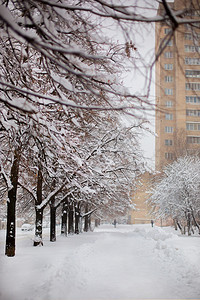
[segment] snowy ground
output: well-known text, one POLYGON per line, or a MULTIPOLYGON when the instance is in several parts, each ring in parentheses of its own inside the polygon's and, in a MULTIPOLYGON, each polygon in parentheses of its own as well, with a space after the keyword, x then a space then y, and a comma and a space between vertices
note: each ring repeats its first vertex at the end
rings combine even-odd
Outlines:
POLYGON ((196 236, 188 237, 179 236, 172 228, 161 228, 148 225, 118 225, 116 229, 111 225, 103 225, 91 233, 86 233, 65 237, 58 236, 56 243, 50 243, 47 235, 44 241, 44 247, 32 247, 31 232, 18 234, 16 257, 10 258, 4 256, 4 231, 0 231, 0 300, 70 300, 77 299, 81 300, 120 299, 185 299, 200 299, 200 237, 196 236))

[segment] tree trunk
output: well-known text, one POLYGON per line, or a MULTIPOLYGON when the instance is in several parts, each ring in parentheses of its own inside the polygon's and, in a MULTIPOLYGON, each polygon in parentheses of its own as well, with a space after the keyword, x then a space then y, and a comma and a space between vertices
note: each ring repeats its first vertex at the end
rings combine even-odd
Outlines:
POLYGON ((101 226, 100 225, 100 219, 95 219, 95 227, 101 226))
POLYGON ((15 213, 16 207, 15 192, 13 188, 12 190, 8 192, 8 197, 9 201, 7 201, 7 225, 6 240, 6 244, 5 255, 9 256, 10 257, 15 256, 15 238, 16 226, 15 213))
POLYGON ((66 201, 65 203, 63 203, 62 219, 61 220, 61 235, 63 235, 67 236, 67 217, 68 205, 66 201))
POLYGON ((200 235, 200 227, 196 220, 196 218, 195 218, 193 210, 191 211, 193 212, 191 212, 194 224, 194 227, 195 225, 198 229, 200 235))
MULTIPOLYGON (((84 219, 84 231, 87 232, 88 232, 89 228, 89 217, 87 214, 84 219)), ((88 204, 86 204, 85 209, 85 214, 89 213, 88 212, 88 204)))
POLYGON ((89 215, 85 216, 84 223, 84 231, 87 232, 89 231, 89 220, 88 216, 89 215))
POLYGON ((79 234, 80 230, 79 228, 80 226, 80 209, 78 205, 78 203, 75 207, 75 234, 79 234))
POLYGON ((188 232, 188 236, 192 235, 191 234, 191 216, 189 212, 187 214, 187 222, 188 232))
POLYGON ((43 210, 45 209, 36 207, 42 203, 42 183, 43 179, 42 172, 42 168, 40 164, 40 162, 38 168, 37 185, 37 197, 35 205, 36 218, 35 225, 35 234, 33 246, 43 245, 42 236, 42 229, 43 215, 43 210))
POLYGON ((175 230, 177 231, 178 229, 177 223, 176 219, 173 219, 174 223, 175 230))
POLYGON ((181 234, 185 233, 183 231, 183 229, 181 225, 178 221, 176 221, 177 225, 181 232, 181 234))
POLYGON ((89 224, 89 230, 92 231, 93 231, 91 220, 91 215, 90 213, 88 222, 89 224))
POLYGON ((72 202, 69 206, 68 219, 68 234, 73 234, 74 232, 74 207, 72 202))
POLYGON ((20 153, 20 149, 16 149, 14 153, 14 157, 13 164, 11 168, 11 172, 10 177, 12 185, 12 188, 8 191, 7 212, 7 223, 6 240, 6 244, 5 255, 11 257, 15 256, 15 244, 16 224, 16 203, 17 191, 18 177, 19 171, 20 153))
POLYGON ((183 233, 185 236, 186 232, 186 226, 184 225, 183 233))
POLYGON ((36 215, 35 230, 35 234, 33 246, 35 246, 42 245, 43 247, 42 234, 42 230, 43 214, 43 209, 37 209, 36 207, 36 215))
MULTIPOLYGON (((55 199, 55 195, 51 197, 50 206, 50 240, 51 242, 55 242, 56 240, 56 214, 55 199)), ((54 190, 56 186, 56 178, 54 178, 52 182, 52 190, 54 190)), ((54 171, 56 174, 56 163, 55 161, 54 167, 54 171)))
POLYGON ((56 208, 54 206, 50 205, 50 240, 51 242, 55 242, 56 240, 56 208))

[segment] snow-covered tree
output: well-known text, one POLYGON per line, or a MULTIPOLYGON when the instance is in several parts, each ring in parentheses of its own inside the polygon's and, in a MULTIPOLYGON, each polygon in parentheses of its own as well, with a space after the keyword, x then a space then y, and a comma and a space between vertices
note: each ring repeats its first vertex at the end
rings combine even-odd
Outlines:
POLYGON ((21 160, 25 159, 24 158, 24 152, 27 147, 29 143, 30 131, 29 116, 25 115, 19 118, 18 114, 5 108, 1 112, 2 120, 0 134, 1 143, 0 158, 0 175, 3 180, 1 187, 2 188, 6 187, 7 193, 7 223, 6 246, 6 252, 5 252, 7 256, 15 256, 15 225, 16 227, 15 216, 17 195, 17 191, 21 160))
POLYGON ((31 104, 44 104, 48 102, 55 103, 61 103, 69 107, 77 107, 85 109, 118 109, 126 112, 128 107, 132 108, 135 116, 135 109, 141 110, 141 103, 148 103, 149 89, 139 95, 137 91, 132 94, 125 89, 121 83, 120 73, 124 71, 124 67, 129 65, 150 81, 152 77, 152 69, 155 59, 152 54, 151 61, 147 63, 142 55, 138 52, 141 40, 141 36, 152 29, 152 23, 161 22, 172 29, 160 46, 156 54, 156 61, 166 46, 165 41, 172 38, 176 30, 186 23, 194 29, 199 25, 199 18, 193 18, 194 12, 198 14, 198 1, 184 0, 185 8, 174 11, 166 0, 159 1, 163 4, 163 9, 157 12, 158 1, 143 0, 140 4, 136 1, 108 1, 92 0, 80 1, 72 0, 68 1, 26 0, 3 0, 0 8, 1 32, 1 94, 0 101, 10 107, 15 107, 32 112, 38 109, 38 107, 33 108, 31 104), (116 38, 112 39, 108 36, 114 36, 113 31, 118 32, 122 38, 122 42, 116 42, 116 38), (13 59, 8 61, 8 54, 13 53, 13 59), (9 72, 10 78, 4 76, 5 72, 9 72), (15 77, 7 69, 14 70, 15 77))
MULTIPOLYGON (((29 194, 33 201, 35 209, 36 221, 36 227, 34 245, 39 245, 42 241, 42 228, 43 210, 50 204, 50 213, 52 220, 51 224, 54 224, 54 228, 52 227, 51 233, 55 232, 55 198, 66 186, 69 181, 70 173, 72 173, 76 164, 76 161, 73 154, 73 148, 78 143, 78 139, 75 133, 73 135, 73 128, 71 128, 67 120, 68 116, 62 113, 59 109, 59 107, 51 109, 51 106, 49 106, 36 116, 40 119, 40 121, 34 120, 34 125, 31 132, 31 146, 27 155, 27 163, 24 167, 23 174, 19 183, 23 190, 29 194), (53 114, 55 118, 51 118, 53 114), (60 112, 62 116, 60 119, 60 112)), ((52 240, 55 238, 52 235, 52 240)))
POLYGON ((190 236, 192 229, 192 224, 200 229, 199 219, 200 207, 200 197, 199 193, 200 185, 200 161, 199 157, 184 156, 180 158, 172 164, 167 166, 163 171, 161 178, 155 185, 151 191, 152 194, 150 198, 151 203, 155 206, 155 212, 157 217, 172 218, 181 231, 182 232, 184 231, 184 227, 188 227, 188 233, 190 236))
POLYGON ((125 51, 126 46, 109 40, 107 36, 103 34, 102 25, 102 20, 96 18, 92 12, 93 3, 87 2, 85 10, 82 4, 75 1, 65 2, 59 5, 55 2, 41 1, 3 1, 0 12, 0 19, 2 20, 1 35, 2 54, 1 79, 1 102, 11 107, 17 107, 28 112, 37 111, 38 107, 33 108, 32 104, 60 103, 69 107, 92 108, 98 108, 111 109, 120 105, 122 96, 129 96, 120 83, 119 76, 120 72, 123 68, 123 60, 128 58, 125 51), (15 77, 11 72, 14 64, 15 68, 15 77), (12 60, 8 60, 8 53, 12 55, 12 60), (14 93, 16 97, 10 97, 14 93))
MULTIPOLYGON (((184 24, 189 24, 195 34, 195 28, 199 23, 199 18, 193 18, 193 13, 198 11, 194 1, 186 1, 185 9, 173 11, 166 1, 162 0, 163 8, 156 16, 157 1, 142 1, 141 5, 136 2, 89 0, 82 1, 26 0, 2 0, 0 8, 0 131, 2 144, 1 151, 1 177, 5 179, 0 189, 7 188, 8 196, 8 208, 13 204, 11 211, 15 212, 17 186, 20 186, 20 205, 31 211, 34 206, 36 217, 36 244, 42 241, 42 217, 44 208, 50 206, 52 219, 55 226, 55 211, 62 205, 76 210, 76 215, 87 220, 93 211, 98 215, 120 213, 129 206, 129 189, 136 172, 140 169, 140 153, 138 149, 138 130, 142 127, 139 123, 143 118, 143 110, 152 108, 149 98, 149 86, 152 76, 152 66, 164 49, 166 42, 162 43, 148 65, 140 53, 138 38, 156 22, 162 22, 173 28, 165 40, 172 38, 174 32, 184 24), (122 74, 132 68, 147 79, 145 91, 141 93, 137 92, 130 93, 123 85, 122 74), (120 122, 118 111, 134 115, 133 128, 129 128, 120 122), (120 34, 120 41, 113 37, 112 29, 120 34), (33 205, 30 199, 34 199, 33 205)), ((12 234, 12 241, 9 245, 12 249, 10 255, 14 255, 15 213, 10 220, 8 212, 8 225, 7 234, 12 234)), ((198 38, 194 35, 194 42, 198 38)), ((52 232, 56 228, 52 225, 52 232)))
MULTIPOLYGON (((125 127, 115 121, 115 129, 112 123, 107 121, 106 126, 94 126, 94 123, 85 124, 84 129, 85 134, 80 149, 76 149, 80 165, 70 177, 73 194, 68 201, 68 205, 64 204, 64 212, 71 211, 73 206, 78 210, 75 215, 80 214, 78 215, 85 219, 85 225, 92 213, 99 214, 117 214, 121 213, 130 206, 130 189, 134 178, 137 171, 141 171, 142 167, 142 160, 140 160, 139 148, 136 133, 142 125, 130 127, 125 127)), ((104 125, 105 123, 105 115, 104 117, 104 125)), ((88 228, 88 223, 85 227, 88 228)))

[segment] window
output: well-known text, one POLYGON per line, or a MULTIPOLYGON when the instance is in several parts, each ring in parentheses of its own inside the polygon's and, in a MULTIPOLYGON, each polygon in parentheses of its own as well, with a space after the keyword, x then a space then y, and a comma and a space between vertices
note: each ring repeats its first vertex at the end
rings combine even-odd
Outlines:
POLYGON ((184 24, 185 30, 191 30, 191 25, 189 24, 184 24))
POLYGON ((196 83, 190 82, 191 83, 187 83, 185 84, 186 90, 190 90, 199 91, 200 89, 200 83, 196 83))
POLYGON ((165 141, 165 145, 168 146, 172 146, 172 140, 166 139, 165 141))
POLYGON ((173 70, 173 64, 165 64, 164 67, 165 70, 173 70))
POLYGON ((190 33, 185 33, 185 40, 192 40, 192 34, 190 33))
POLYGON ((185 70, 185 75, 186 77, 195 78, 200 78, 200 70, 185 70))
POLYGON ((165 76, 165 82, 173 82, 173 76, 165 76))
POLYGON ((171 89, 165 88, 165 95, 173 95, 173 89, 171 89))
POLYGON ((187 123, 186 126, 186 130, 194 130, 194 126, 193 125, 195 124, 191 123, 187 123))
POLYGON ((200 123, 186 123, 186 130, 193 130, 200 131, 200 123))
POLYGON ((173 120, 173 114, 167 113, 165 115, 165 119, 168 120, 173 120))
MULTIPOLYGON (((186 30, 194 32, 194 25, 186 24, 184 24, 184 26, 186 30)), ((195 26, 195 28, 200 28, 200 24, 196 23, 195 26)))
POLYGON ((171 32, 171 28, 164 28, 164 33, 167 34, 171 32))
POLYGON ((173 41, 168 39, 169 38, 164 37, 166 38, 162 38, 160 41, 163 48, 164 46, 164 48, 168 46, 173 46, 173 41))
POLYGON ((196 96, 186 96, 186 103, 200 104, 200 97, 196 96))
POLYGON ((189 116, 191 116, 200 117, 200 110, 193 110, 187 109, 186 111, 186 115, 189 116))
POLYGON ((173 153, 165 153, 165 159, 169 160, 173 160, 173 153))
POLYGON ((188 17, 195 16, 199 16, 200 12, 200 10, 196 9, 187 9, 187 10, 184 14, 184 16, 190 16, 188 17))
POLYGON ((200 137, 191 136, 187 136, 187 143, 190 144, 200 144, 200 137))
POLYGON ((167 126, 165 128, 165 132, 168 133, 173 133, 173 127, 167 126))
POLYGON ((190 58, 186 57, 185 60, 185 64, 188 65, 200 65, 200 58, 190 58))
POLYGON ((173 58, 173 52, 165 52, 164 55, 165 58, 173 58))
POLYGON ((172 107, 173 105, 172 101, 166 101, 165 104, 166 107, 172 107))
POLYGON ((192 53, 196 52, 200 52, 200 46, 189 45, 185 45, 185 52, 192 52, 192 53))
POLYGON ((173 41, 171 40, 167 41, 166 41, 165 45, 168 46, 173 46, 173 41))
POLYGON ((200 39, 200 34, 193 31, 192 33, 185 33, 185 40, 196 40, 200 39))

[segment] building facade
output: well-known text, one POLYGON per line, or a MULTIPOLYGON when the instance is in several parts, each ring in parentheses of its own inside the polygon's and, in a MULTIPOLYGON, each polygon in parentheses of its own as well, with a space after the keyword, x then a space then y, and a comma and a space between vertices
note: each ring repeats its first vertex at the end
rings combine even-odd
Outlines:
MULTIPOLYGON (((156 53, 161 50, 161 54, 156 63, 156 141, 155 154, 156 170, 161 170, 167 164, 173 162, 177 157, 185 154, 199 151, 200 147, 200 28, 200 23, 191 23, 181 24, 173 33, 170 25, 168 26, 164 23, 156 23, 156 53)), ((169 4, 173 11, 185 10, 184 18, 193 19, 200 19, 200 6, 199 1, 189 0, 175 0, 169 4)), ((158 9, 160 14, 164 10, 161 3, 158 9)))
POLYGON ((130 211, 129 220, 129 224, 147 224, 152 222, 150 221, 154 219, 154 218, 151 213, 152 213, 152 208, 148 203, 147 201, 150 196, 149 192, 152 186, 153 181, 154 179, 154 175, 148 172, 145 172, 137 178, 137 183, 132 193, 132 201, 135 207, 134 209, 130 211))
POLYGON ((150 224, 152 225, 154 224, 158 226, 172 226, 174 222, 170 219, 162 218, 164 219, 159 219, 155 218, 155 214, 154 213, 156 209, 156 207, 152 207, 148 200, 150 198, 151 194, 150 192, 155 183, 159 177, 159 174, 154 174, 146 171, 146 172, 137 177, 136 182, 136 184, 132 192, 132 200, 134 207, 130 212, 128 218, 128 224, 150 224), (153 220, 153 224, 152 223, 153 220))

